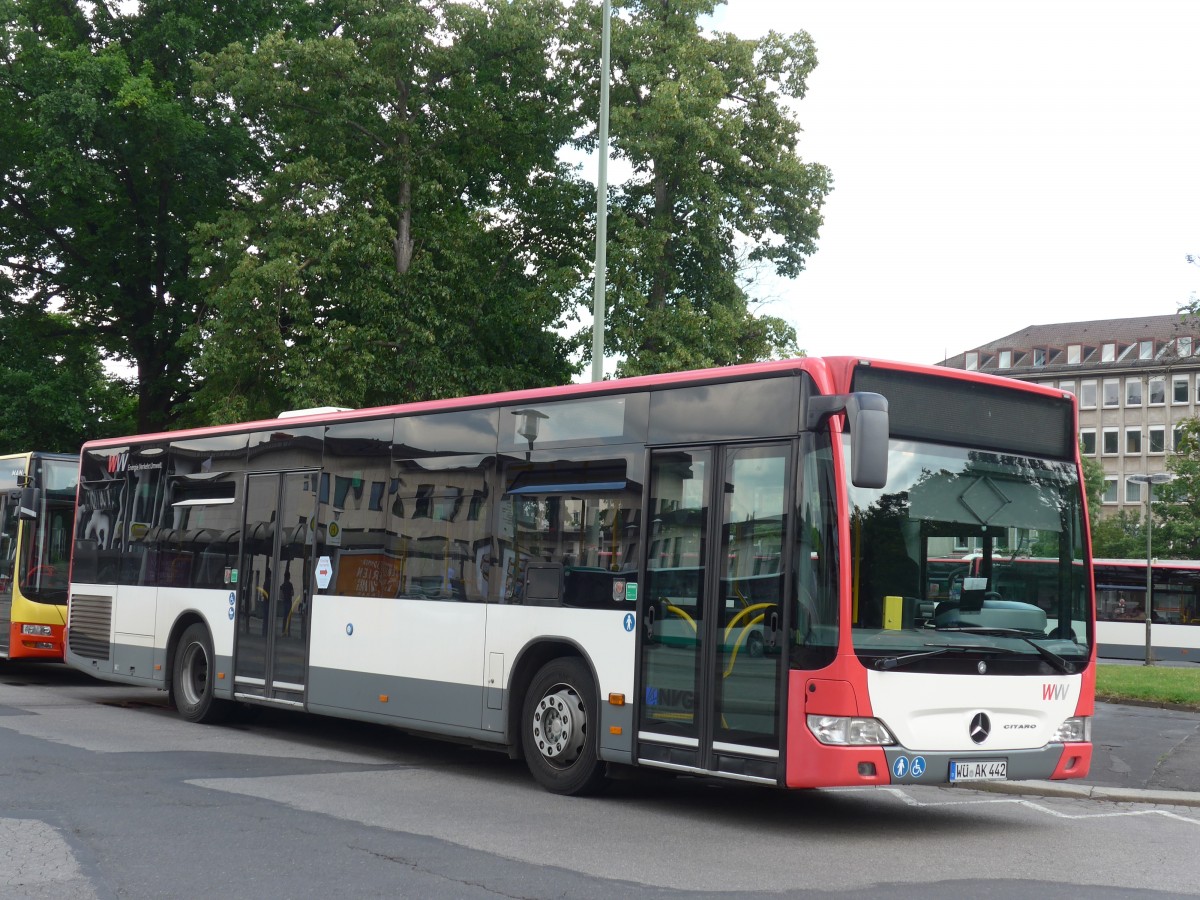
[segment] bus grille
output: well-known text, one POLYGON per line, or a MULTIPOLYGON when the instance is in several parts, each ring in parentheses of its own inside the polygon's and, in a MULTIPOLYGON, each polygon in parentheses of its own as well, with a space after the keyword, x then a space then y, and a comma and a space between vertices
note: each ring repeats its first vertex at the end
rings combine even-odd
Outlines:
POLYGON ((110 656, 110 641, 112 602, 111 598, 74 594, 71 598, 67 640, 69 650, 79 656, 101 660, 108 660, 110 656))

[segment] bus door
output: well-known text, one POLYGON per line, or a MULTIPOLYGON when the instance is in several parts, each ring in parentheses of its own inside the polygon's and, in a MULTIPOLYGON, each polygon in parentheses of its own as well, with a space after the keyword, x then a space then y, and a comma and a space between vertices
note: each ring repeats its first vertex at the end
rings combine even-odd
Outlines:
POLYGON ((785 629, 783 600, 788 567, 785 557, 793 452, 790 442, 664 450, 652 452, 640 631, 637 758, 644 764, 687 771, 710 772, 774 784, 782 777, 780 728, 785 629))
POLYGON ((248 475, 240 570, 235 659, 235 695, 273 700, 285 703, 304 704, 308 624, 311 606, 313 529, 320 472, 289 472, 248 475))

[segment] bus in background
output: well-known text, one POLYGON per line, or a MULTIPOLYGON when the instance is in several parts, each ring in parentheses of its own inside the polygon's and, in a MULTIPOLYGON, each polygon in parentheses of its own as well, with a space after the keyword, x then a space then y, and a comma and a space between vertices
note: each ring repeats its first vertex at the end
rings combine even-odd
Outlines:
POLYGON ((0 456, 0 658, 33 658, 61 660, 64 654, 64 629, 67 611, 68 565, 72 539, 78 468, 78 456, 33 452, 0 456))
POLYGON ((376 722, 500 749, 525 760, 537 782, 555 793, 585 793, 600 787, 610 766, 638 766, 785 788, 1083 777, 1090 766, 1094 681, 1094 611, 1073 396, 1044 387, 957 370, 845 358, 811 358, 355 411, 326 411, 237 425, 92 442, 82 449, 66 659, 103 680, 158 686, 189 721, 217 721, 235 704, 274 706, 376 722), (1058 600, 1049 610, 1022 597, 998 597, 987 579, 974 578, 927 610, 922 586, 959 541, 993 542, 1018 531, 1057 551, 1058 600))

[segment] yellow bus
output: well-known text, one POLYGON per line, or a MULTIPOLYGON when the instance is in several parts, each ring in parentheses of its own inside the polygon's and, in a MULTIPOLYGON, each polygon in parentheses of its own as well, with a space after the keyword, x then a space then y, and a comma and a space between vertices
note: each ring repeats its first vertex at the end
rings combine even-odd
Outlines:
POLYGON ((64 630, 67 612, 68 571, 78 476, 78 458, 70 455, 30 452, 0 456, 0 658, 34 658, 62 660, 64 653, 64 630))

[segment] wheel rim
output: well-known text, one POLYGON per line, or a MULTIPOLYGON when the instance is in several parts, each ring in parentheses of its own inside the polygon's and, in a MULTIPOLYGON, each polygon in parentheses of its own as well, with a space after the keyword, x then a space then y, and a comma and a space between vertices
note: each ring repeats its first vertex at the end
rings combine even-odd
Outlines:
POLYGON ((187 646, 183 652, 181 687, 187 705, 194 706, 200 703, 207 694, 209 679, 209 666, 207 654, 204 647, 198 642, 193 642, 187 646))
POLYGON ((586 712, 582 699, 576 690, 569 685, 560 684, 551 688, 539 702, 533 712, 532 723, 533 738, 542 756, 552 764, 561 767, 569 766, 578 758, 583 749, 586 737, 586 712))

